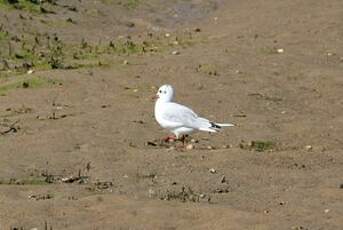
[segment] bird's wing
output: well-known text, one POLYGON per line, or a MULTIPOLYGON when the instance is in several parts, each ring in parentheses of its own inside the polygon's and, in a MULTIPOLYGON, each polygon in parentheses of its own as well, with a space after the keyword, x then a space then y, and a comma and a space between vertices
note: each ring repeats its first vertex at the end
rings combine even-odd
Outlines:
POLYGON ((194 111, 187 107, 176 103, 166 103, 164 109, 162 113, 162 118, 166 121, 172 123, 174 127, 183 127, 194 128, 198 128, 197 123, 198 116, 194 111))

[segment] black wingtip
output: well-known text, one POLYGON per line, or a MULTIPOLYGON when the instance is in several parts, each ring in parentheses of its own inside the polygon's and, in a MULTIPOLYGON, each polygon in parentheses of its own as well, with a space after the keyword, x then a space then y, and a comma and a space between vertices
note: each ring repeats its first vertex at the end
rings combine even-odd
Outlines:
POLYGON ((210 122, 211 126, 211 128, 221 129, 222 127, 213 122, 210 122))

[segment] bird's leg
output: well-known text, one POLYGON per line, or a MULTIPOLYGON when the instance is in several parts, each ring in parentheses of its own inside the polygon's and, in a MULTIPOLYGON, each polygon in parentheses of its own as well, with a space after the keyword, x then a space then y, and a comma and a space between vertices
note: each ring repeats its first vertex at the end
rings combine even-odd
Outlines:
POLYGON ((188 135, 182 135, 182 137, 178 140, 182 141, 183 145, 184 146, 187 140, 188 135))

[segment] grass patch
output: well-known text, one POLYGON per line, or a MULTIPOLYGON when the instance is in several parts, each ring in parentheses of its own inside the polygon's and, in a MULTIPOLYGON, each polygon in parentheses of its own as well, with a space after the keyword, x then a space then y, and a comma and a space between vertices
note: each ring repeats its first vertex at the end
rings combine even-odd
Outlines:
POLYGON ((23 10, 35 13, 39 13, 41 12, 40 8, 40 4, 38 0, 36 4, 35 1, 29 0, 22 0, 12 1, 4 0, 0 0, 0 7, 7 9, 14 9, 23 10))
POLYGON ((29 178, 19 179, 15 178, 11 178, 7 180, 5 179, 1 179, 0 181, 0 185, 45 185, 49 184, 44 177, 27 177, 29 178))
POLYGON ((256 140, 248 143, 245 143, 243 140, 239 145, 241 149, 245 149, 252 150, 259 152, 263 152, 265 151, 272 150, 276 145, 276 143, 272 141, 268 140, 264 141, 260 140, 256 140))
POLYGON ((47 78, 36 76, 28 78, 20 78, 13 80, 9 82, 3 83, 5 84, 0 85, 0 95, 2 96, 6 95, 9 91, 20 88, 24 88, 24 89, 28 88, 35 89, 33 88, 38 88, 51 84, 56 84, 56 81, 47 78))
POLYGON ((251 147, 256 151, 261 152, 272 149, 275 145, 275 143, 271 141, 261 141, 257 140, 259 141, 252 141, 251 143, 251 147))

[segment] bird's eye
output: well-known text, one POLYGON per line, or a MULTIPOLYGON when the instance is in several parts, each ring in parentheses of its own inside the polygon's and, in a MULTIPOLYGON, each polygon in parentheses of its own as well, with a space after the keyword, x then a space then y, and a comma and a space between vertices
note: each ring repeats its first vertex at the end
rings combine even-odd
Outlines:
POLYGON ((162 90, 159 90, 159 93, 162 93, 162 90))

